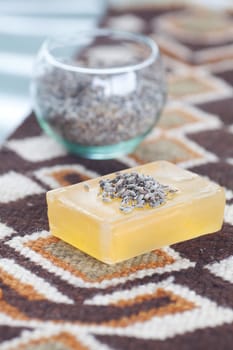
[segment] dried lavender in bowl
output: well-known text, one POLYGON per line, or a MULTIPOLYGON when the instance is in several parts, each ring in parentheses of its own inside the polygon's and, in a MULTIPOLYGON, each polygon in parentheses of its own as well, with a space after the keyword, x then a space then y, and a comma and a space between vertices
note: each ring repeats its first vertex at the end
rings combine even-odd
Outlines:
POLYGON ((144 134, 152 128, 156 122, 164 103, 166 90, 163 79, 163 73, 156 63, 142 70, 129 72, 123 74, 107 75, 103 75, 99 76, 95 75, 79 74, 54 67, 50 67, 36 77, 35 94, 38 115, 48 123, 54 132, 69 142, 87 146, 96 146, 116 144, 120 142, 129 140, 144 134))

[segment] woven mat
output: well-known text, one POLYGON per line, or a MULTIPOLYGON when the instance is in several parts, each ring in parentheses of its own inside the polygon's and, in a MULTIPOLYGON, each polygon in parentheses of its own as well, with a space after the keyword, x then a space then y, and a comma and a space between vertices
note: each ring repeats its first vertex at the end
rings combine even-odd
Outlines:
POLYGON ((172 12, 165 8, 150 8, 143 11, 111 12, 104 24, 111 27, 148 33, 158 41, 163 52, 169 83, 169 100, 157 128, 133 154, 116 160, 102 161, 84 160, 66 153, 59 145, 41 132, 33 115, 13 134, 3 147, 0 153, 0 327, 1 350, 16 349, 32 350, 111 349, 160 349, 204 349, 229 350, 233 348, 233 138, 233 96, 232 89, 233 77, 232 18, 230 13, 215 14, 202 10, 173 8, 172 12), (45 195, 47 190, 122 169, 126 167, 159 159, 166 159, 214 180, 226 187, 227 201, 224 224, 221 232, 164 248, 111 267, 105 265, 51 236, 48 231, 45 195))

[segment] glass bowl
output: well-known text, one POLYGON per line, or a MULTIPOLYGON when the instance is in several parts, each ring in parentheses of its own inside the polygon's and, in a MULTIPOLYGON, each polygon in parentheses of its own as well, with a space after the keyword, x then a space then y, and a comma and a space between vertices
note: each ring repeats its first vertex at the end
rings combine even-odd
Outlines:
POLYGON ((87 158, 98 159, 108 159, 132 152, 155 125, 157 121, 165 102, 166 88, 159 50, 154 41, 147 37, 135 34, 104 29, 76 33, 70 36, 48 39, 42 46, 37 57, 31 87, 31 92, 33 107, 40 125, 46 132, 60 142, 71 152, 87 158))

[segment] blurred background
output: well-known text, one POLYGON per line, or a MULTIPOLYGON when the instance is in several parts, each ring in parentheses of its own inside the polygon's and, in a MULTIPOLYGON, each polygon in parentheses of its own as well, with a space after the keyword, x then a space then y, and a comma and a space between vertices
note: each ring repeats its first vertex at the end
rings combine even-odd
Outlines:
MULTIPOLYGON (((186 1, 167 0, 114 0, 110 1, 104 0, 71 0, 67 1, 61 0, 0 0, 0 144, 5 139, 10 132, 20 124, 30 111, 29 86, 31 73, 35 56, 41 44, 46 37, 69 32, 89 29, 97 26, 105 14, 109 6, 122 8, 132 5, 142 6, 157 2, 166 3, 180 3, 186 1)), ((194 0, 195 4, 204 4, 215 8, 233 5, 233 0, 194 0)), ((189 2, 193 0, 185 0, 189 2)))

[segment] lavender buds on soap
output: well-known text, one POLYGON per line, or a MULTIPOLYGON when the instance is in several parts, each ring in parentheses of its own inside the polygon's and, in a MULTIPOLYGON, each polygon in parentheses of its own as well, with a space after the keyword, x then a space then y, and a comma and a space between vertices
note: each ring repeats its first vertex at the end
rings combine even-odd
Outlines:
POLYGON ((120 210, 126 213, 131 212, 135 208, 143 208, 148 205, 153 208, 153 207, 157 207, 165 203, 169 194, 174 194, 177 190, 166 185, 161 184, 157 181, 151 176, 137 173, 138 172, 132 172, 128 173, 116 173, 115 178, 111 179, 101 179, 99 183, 101 190, 100 196, 101 194, 103 202, 109 202, 116 198, 121 198, 120 210))

